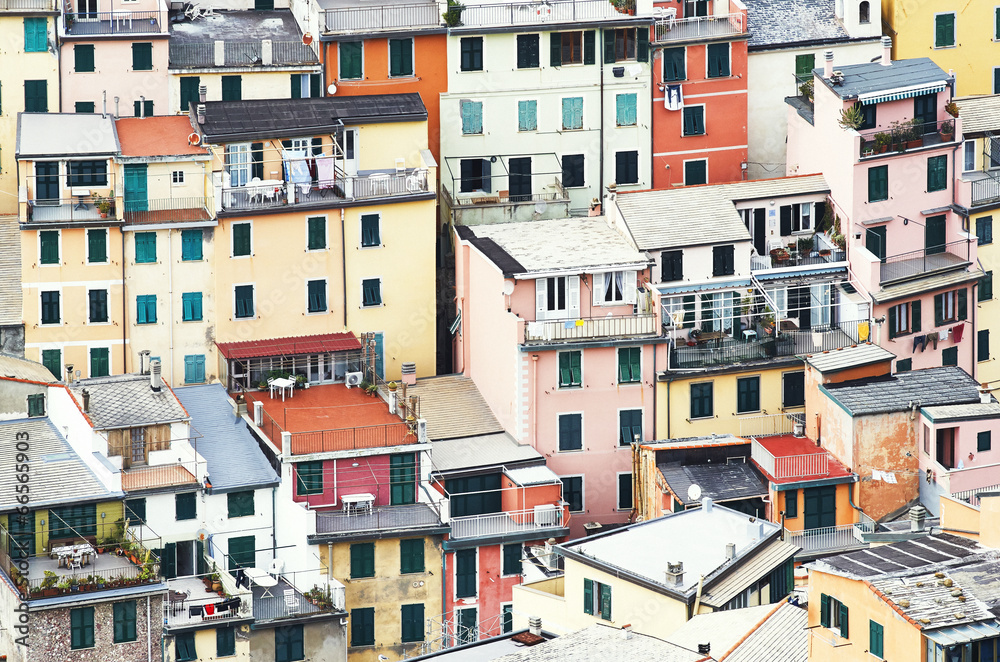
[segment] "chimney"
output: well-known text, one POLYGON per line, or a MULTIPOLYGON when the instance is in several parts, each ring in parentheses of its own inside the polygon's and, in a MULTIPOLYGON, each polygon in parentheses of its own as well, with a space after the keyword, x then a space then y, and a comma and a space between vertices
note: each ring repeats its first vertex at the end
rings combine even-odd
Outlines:
POLYGON ((540 617, 535 616, 531 616, 529 619, 529 629, 530 633, 536 636, 541 636, 541 630, 542 622, 540 617))
POLYGON ((114 97, 115 111, 114 116, 116 120, 120 117, 119 112, 119 105, 120 97, 116 96, 114 97))
POLYGON ((81 393, 82 399, 82 406, 84 413, 89 413, 90 403, 90 394, 88 389, 84 388, 81 393))
POLYGON ((621 631, 621 635, 622 639, 627 640, 631 640, 633 635, 632 630, 631 624, 627 624, 622 626, 621 631))
POLYGON ((199 102, 204 104, 207 100, 207 85, 199 85, 199 102))
POLYGON ((139 116, 141 118, 145 118, 144 109, 144 105, 145 97, 142 95, 140 95, 139 116))
POLYGON ((882 52, 881 64, 884 66, 890 66, 892 62, 891 56, 892 40, 890 36, 883 36, 882 39, 883 54, 882 52))
POLYGON ((679 562, 675 563, 667 562, 667 569, 665 573, 665 578, 667 586, 680 586, 683 582, 683 562, 679 562))
POLYGON ((107 113, 107 93, 105 89, 102 94, 102 119, 106 117, 107 113))
POLYGON ((793 436, 800 438, 805 437, 804 430, 804 423, 796 421, 793 426, 793 436))
POLYGON ((845 12, 844 0, 835 0, 835 17, 840 20, 844 20, 845 12))
POLYGON ((403 383, 410 386, 415 385, 416 379, 416 367, 414 362, 404 362, 401 366, 401 379, 403 383))
POLYGON ((735 543, 726 543, 726 561, 734 560, 736 557, 736 547, 735 543))
POLYGON ((205 124, 205 104, 198 104, 197 109, 197 120, 198 124, 205 124))
POLYGON ((72 383, 73 379, 74 365, 72 364, 68 364, 65 366, 66 376, 66 384, 72 383))
POLYGON ((927 511, 923 506, 917 505, 910 509, 909 514, 911 532, 921 532, 925 530, 925 522, 927 511))
POLYGON ((702 505, 704 512, 710 514, 713 508, 713 500, 709 497, 704 497, 702 500, 702 505))
POLYGON ((983 383, 979 391, 980 399, 982 404, 988 404, 992 401, 992 397, 989 390, 987 383, 983 383))
POLYGON ((161 364, 159 360, 155 359, 150 362, 150 384, 153 392, 160 392, 162 386, 161 373, 161 364))
POLYGON ((824 78, 828 80, 832 77, 833 73, 833 68, 834 54, 832 50, 827 50, 824 56, 825 60, 824 65, 824 78))
POLYGON ((710 653, 711 643, 698 643, 697 646, 697 652, 702 655, 709 655, 710 653))

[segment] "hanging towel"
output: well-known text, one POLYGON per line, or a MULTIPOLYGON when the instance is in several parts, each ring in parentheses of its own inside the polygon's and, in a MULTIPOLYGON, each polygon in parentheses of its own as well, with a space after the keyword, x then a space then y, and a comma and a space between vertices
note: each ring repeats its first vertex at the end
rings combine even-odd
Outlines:
POLYGON ((318 187, 322 189, 332 187, 335 183, 336 176, 335 173, 335 162, 333 158, 329 157, 320 157, 315 160, 316 164, 318 187))
POLYGON ((666 110, 675 111, 683 109, 683 94, 681 85, 667 85, 665 89, 665 106, 666 110))
POLYGON ((913 346, 912 351, 914 354, 917 350, 918 344, 922 353, 924 351, 925 343, 925 335, 915 335, 913 338, 913 346))
POLYGON ((936 351, 938 342, 940 335, 938 332, 933 332, 926 335, 927 345, 933 343, 933 347, 936 351))
POLYGON ((859 341, 864 342, 868 341, 869 337, 869 323, 866 321, 859 323, 858 327, 859 341))
POLYGON ((881 481, 882 479, 882 474, 879 470, 873 469, 872 468, 871 475, 871 479, 874 481, 881 481))
POLYGON ((205 605, 204 606, 205 613, 207 616, 211 616, 214 614, 215 610, 215 605, 213 604, 207 604, 205 605))
POLYGON ((287 181, 300 184, 307 184, 311 182, 311 178, 307 162, 305 161, 306 153, 301 150, 282 150, 282 157, 285 167, 286 177, 287 181))
POLYGON ((952 338, 955 343, 961 342, 963 335, 964 328, 964 324, 960 324, 952 328, 952 338))

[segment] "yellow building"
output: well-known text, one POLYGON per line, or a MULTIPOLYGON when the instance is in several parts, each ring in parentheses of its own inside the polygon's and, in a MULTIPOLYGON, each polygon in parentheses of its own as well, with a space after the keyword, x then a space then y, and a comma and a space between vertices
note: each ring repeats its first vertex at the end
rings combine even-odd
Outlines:
MULTIPOLYGON (((913 2, 909 0, 881 0, 883 26, 893 40, 892 60, 929 57, 945 71, 955 71, 958 95, 1000 93, 1000 67, 992 65, 1000 61, 1000 8, 994 3, 984 1, 950 0, 943 2, 913 2)), ((858 0, 846 0, 850 3, 858 4, 858 0)), ((870 4, 861 0, 860 5, 870 4)))

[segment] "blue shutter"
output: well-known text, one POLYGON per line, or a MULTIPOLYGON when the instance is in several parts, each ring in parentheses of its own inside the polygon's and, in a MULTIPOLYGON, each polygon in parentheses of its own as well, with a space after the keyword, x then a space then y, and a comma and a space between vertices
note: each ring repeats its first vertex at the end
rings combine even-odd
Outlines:
POLYGON ((471 107, 472 105, 472 133, 477 134, 483 133, 483 106, 482 102, 472 102, 471 107))
POLYGON ((563 130, 572 127, 572 110, 571 99, 565 98, 562 101, 562 124, 563 130))

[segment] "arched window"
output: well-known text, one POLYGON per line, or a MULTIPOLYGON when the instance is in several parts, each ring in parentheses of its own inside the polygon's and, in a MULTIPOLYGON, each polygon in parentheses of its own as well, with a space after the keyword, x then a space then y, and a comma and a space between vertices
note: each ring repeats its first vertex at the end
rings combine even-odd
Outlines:
POLYGON ((866 0, 861 2, 859 6, 859 22, 862 24, 866 24, 870 23, 870 3, 866 0))

